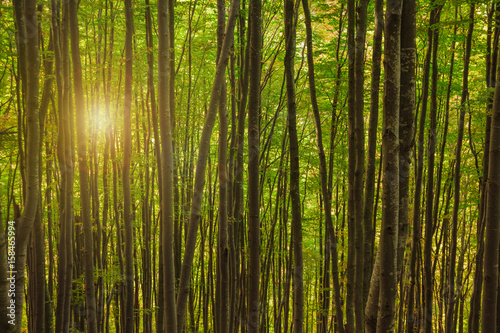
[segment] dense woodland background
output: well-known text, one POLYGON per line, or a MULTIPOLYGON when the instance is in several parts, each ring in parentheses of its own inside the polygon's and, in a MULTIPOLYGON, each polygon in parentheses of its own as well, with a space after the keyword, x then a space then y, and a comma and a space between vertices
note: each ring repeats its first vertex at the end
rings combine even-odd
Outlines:
POLYGON ((161 0, 87 1, 65 0, 3 0, 0 5, 0 231, 0 332, 8 332, 388 332, 500 332, 500 314, 498 280, 500 205, 500 85, 495 86, 499 65, 500 7, 496 1, 396 0, 282 0, 161 0), (15 326, 9 323, 9 238, 15 225, 15 326))

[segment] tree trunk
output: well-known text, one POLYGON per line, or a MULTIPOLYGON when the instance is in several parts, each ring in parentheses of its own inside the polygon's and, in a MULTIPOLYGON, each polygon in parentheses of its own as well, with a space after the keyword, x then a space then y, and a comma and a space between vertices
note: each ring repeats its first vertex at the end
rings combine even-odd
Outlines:
MULTIPOLYGON (((438 77, 437 50, 439 42, 439 29, 436 27, 432 27, 432 43, 432 63, 430 121, 430 125, 428 139, 428 164, 426 194, 425 221, 424 250, 424 274, 423 278, 424 308, 424 329, 426 333, 432 333, 433 307, 433 297, 432 254, 432 244, 435 225, 432 212, 432 204, 434 196, 434 178, 435 156, 437 117, 437 83, 438 77)), ((436 24, 440 21, 440 14, 442 6, 438 6, 431 11, 431 20, 436 24)))
POLYGON ((382 147, 383 188, 382 199, 383 203, 382 212, 382 221, 380 241, 380 291, 377 333, 393 332, 395 324, 395 303, 397 295, 397 249, 399 214, 399 126, 400 104, 400 74, 401 68, 400 51, 402 0, 388 0, 387 5, 385 27, 385 58, 384 62, 385 74, 384 117, 382 147))
MULTIPOLYGON (((497 171, 500 170, 500 85, 497 84, 495 88, 492 113, 489 157, 487 201, 486 212, 486 220, 484 258, 483 295, 481 316, 483 332, 497 332, 497 316, 498 268, 498 260, 500 212, 500 173, 497 171)), ((500 67, 498 67, 496 81, 500 82, 500 67)))
POLYGON ((356 92, 355 77, 355 0, 347 0, 347 14, 348 18, 347 37, 348 61, 348 134, 348 206, 347 218, 348 220, 347 231, 348 242, 347 251, 347 257, 346 305, 346 318, 347 320, 346 331, 350 332, 355 330, 355 311, 354 307, 355 271, 355 239, 356 235, 355 214, 354 179, 356 166, 355 125, 355 96, 356 92))
MULTIPOLYGON (((302 0, 304 12, 306 28, 307 57, 309 72, 308 74, 312 107, 314 115, 316 134, 316 142, 318 149, 318 154, 320 161, 320 170, 322 194, 326 228, 325 237, 325 256, 332 255, 332 263, 334 267, 332 272, 335 304, 335 314, 339 323, 343 323, 343 317, 338 268, 337 238, 334 231, 331 208, 331 196, 328 190, 328 175, 326 163, 326 159, 323 144, 323 137, 316 92, 313 50, 312 38, 311 15, 308 0, 302 0)), ((324 296, 324 303, 322 306, 320 318, 321 332, 328 332, 328 310, 329 296, 324 296)), ((326 279, 329 274, 325 274, 324 285, 326 295, 329 281, 326 279)), ((343 325, 337 325, 338 331, 343 333, 344 329, 343 325)), ((325 272, 328 272, 329 260, 325 262, 325 272)))
POLYGON ((8 278, 11 284, 15 282, 15 290, 9 290, 10 301, 8 314, 11 326, 8 331, 20 332, 22 327, 22 318, 25 283, 25 270, 28 242, 35 218, 37 210, 40 191, 39 171, 40 163, 40 135, 39 96, 39 80, 40 58, 38 46, 38 26, 36 8, 36 1, 26 0, 24 4, 24 11, 23 15, 25 26, 23 31, 26 38, 26 52, 25 56, 26 66, 26 124, 27 128, 26 147, 26 187, 23 213, 18 223, 13 222, 7 225, 7 230, 13 232, 8 235, 8 246, 9 256, 15 256, 15 261, 9 264, 8 278))
POLYGON ((130 333, 134 333, 134 292, 133 251, 133 225, 131 207, 130 172, 131 156, 132 152, 131 123, 132 84, 133 77, 132 69, 132 65, 133 52, 132 47, 133 23, 132 3, 131 0, 125 0, 126 29, 125 44, 125 77, 124 106, 123 117, 124 121, 123 148, 124 150, 122 175, 124 204, 123 213, 125 236, 125 296, 126 302, 125 309, 125 324, 124 331, 130 333))
POLYGON ((158 1, 158 104, 160 120, 161 152, 162 161, 161 168, 161 190, 162 194, 161 203, 162 246, 163 266, 164 319, 165 317, 164 330, 171 332, 177 332, 178 327, 182 327, 177 322, 177 314, 175 302, 175 284, 174 251, 173 245, 174 239, 174 213, 173 182, 173 155, 171 117, 169 96, 170 75, 174 75, 170 72, 170 40, 168 10, 168 0, 158 1))
POLYGON ((456 332, 456 327, 454 317, 455 302, 458 300, 459 295, 455 295, 455 277, 458 228, 458 219, 460 200, 461 164, 461 159, 464 130, 465 114, 469 94, 468 87, 469 64, 472 45, 472 36, 474 24, 474 16, 475 6, 473 2, 470 7, 468 32, 466 42, 464 61, 462 88, 460 111, 460 117, 458 127, 458 132, 457 145, 455 149, 455 163, 454 186, 454 197, 450 251, 450 265, 448 277, 448 297, 446 319, 446 333, 456 332))
POLYGON ((85 288, 87 312, 87 331, 91 333, 97 332, 96 311, 96 303, 94 289, 93 247, 93 240, 90 197, 89 186, 89 174, 87 162, 87 145, 85 106, 83 91, 82 72, 79 45, 79 39, 77 9, 78 11, 76 0, 72 0, 69 4, 69 17, 71 36, 71 47, 73 70, 75 101, 76 114, 77 146, 79 166, 81 213, 84 233, 85 288))
POLYGON ((355 90, 353 115, 354 121, 354 138, 355 162, 353 182, 355 239, 355 269, 354 292, 355 322, 356 332, 364 333, 364 286, 363 288, 365 266, 364 265, 365 244, 364 233, 366 228, 366 224, 371 224, 371 220, 364 221, 363 218, 363 179, 365 171, 365 162, 364 111, 364 72, 365 50, 368 0, 360 0, 356 10, 357 15, 356 24, 356 28, 354 70, 355 90))
POLYGON ((415 71, 416 63, 416 5, 415 0, 403 0, 401 28, 401 36, 405 36, 401 40, 401 81, 400 104, 400 125, 399 132, 400 146, 399 175, 400 179, 399 208, 398 253, 397 259, 398 281, 401 277, 404 257, 408 232, 409 218, 409 205, 410 197, 409 192, 411 153, 414 146, 414 118, 416 103, 415 71))
MULTIPOLYGON (((219 190, 219 220, 217 248, 217 306, 218 314, 216 327, 218 332, 224 333, 228 333, 229 327, 229 272, 228 223, 228 199, 227 158, 227 138, 228 134, 227 99, 227 86, 225 81, 222 86, 221 94, 219 104, 219 145, 218 150, 219 154, 218 158, 219 190)), ((224 38, 225 16, 225 0, 218 0, 217 6, 218 10, 217 40, 218 44, 218 56, 220 56, 220 50, 224 38)))
MULTIPOLYGON (((379 103, 381 64, 382 46, 382 38, 384 21, 383 14, 383 0, 375 0, 375 24, 373 41, 372 65, 370 95, 370 112, 366 171, 364 208, 363 206, 364 213, 363 217, 364 223, 364 267, 363 280, 364 306, 368 301, 372 271, 374 264, 374 230, 373 226, 374 218, 374 203, 376 163, 375 158, 377 147, 377 136, 379 112, 379 103)), ((370 322, 376 322, 377 310, 374 306, 374 310, 369 313, 365 312, 365 331, 367 324, 367 316, 375 320, 370 322)), ((374 299, 373 304, 378 304, 378 297, 374 299)), ((375 331, 376 325, 369 329, 375 331)))
POLYGON ((287 122, 289 135, 290 155, 290 192, 292 208, 292 229, 294 266, 293 271, 293 332, 303 332, 304 316, 303 268, 302 237, 302 223, 300 193, 300 182, 299 151, 296 125, 297 119, 297 111, 295 91, 294 70, 294 56, 296 49, 296 33, 297 11, 293 0, 285 0, 285 47, 286 47, 284 64, 285 70, 287 97, 287 107, 288 111, 287 122))

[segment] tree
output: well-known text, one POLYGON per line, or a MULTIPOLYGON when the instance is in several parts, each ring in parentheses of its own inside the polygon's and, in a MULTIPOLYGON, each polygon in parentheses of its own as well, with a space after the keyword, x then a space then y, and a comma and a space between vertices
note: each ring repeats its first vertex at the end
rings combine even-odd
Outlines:
POLYGON ((260 107, 261 53, 261 0, 250 0, 249 27, 249 87, 248 118, 248 167, 249 171, 248 180, 248 248, 249 252, 248 275, 248 332, 253 333, 259 332, 259 316, 260 306, 259 302, 260 250, 261 245, 260 236, 260 200, 259 195, 260 171, 259 173, 260 141, 259 112, 260 107))
POLYGON ((15 257, 15 267, 9 267, 10 271, 17 271, 17 274, 11 274, 8 278, 15 280, 15 295, 11 300, 10 304, 15 304, 15 318, 11 318, 14 324, 8 328, 15 333, 21 331, 25 280, 25 268, 29 235, 32 229, 36 214, 39 201, 40 187, 39 173, 40 162, 39 157, 40 141, 39 88, 39 79, 40 57, 38 46, 38 22, 35 1, 26 0, 24 4, 23 19, 25 23, 18 28, 25 29, 22 33, 26 38, 26 51, 25 55, 26 73, 26 125, 27 129, 26 146, 26 189, 23 212, 17 226, 13 224, 8 225, 8 231, 14 229, 14 233, 15 241, 13 250, 15 257))
POLYGON ((125 49, 125 80, 124 103, 124 157, 122 173, 123 183, 124 209, 123 214, 124 218, 125 240, 125 277, 126 297, 125 320, 125 332, 130 333, 134 333, 134 328, 133 324, 134 318, 134 312, 133 251, 134 246, 133 241, 133 219, 131 211, 130 169, 132 149, 131 126, 131 115, 133 68, 132 60, 133 58, 132 43, 133 27, 132 4, 131 0, 125 1, 126 26, 125 49))
MULTIPOLYGON (((483 294, 481 318, 482 324, 482 331, 486 332, 490 331, 495 332, 497 328, 497 316, 498 268, 499 227, 500 215, 499 192, 500 176, 497 171, 500 167, 500 87, 498 84, 495 89, 492 112, 490 145, 489 156, 487 200, 486 211, 486 220, 484 258, 483 294)), ((497 69, 497 83, 500 79, 500 65, 497 69)))
MULTIPOLYGON (((343 323, 343 316, 339 278, 338 265, 337 238, 334 231, 332 216, 331 200, 328 188, 328 179, 325 153, 323 145, 323 135, 316 92, 312 36, 311 17, 308 1, 304 0, 302 2, 304 12, 306 28, 307 60, 309 70, 308 75, 309 81, 311 102, 314 115, 316 135, 316 141, 320 162, 321 188, 325 217, 325 224, 326 228, 325 239, 325 263, 329 263, 327 259, 331 253, 333 267, 332 272, 334 293, 335 311, 338 322, 343 323)), ((328 314, 329 300, 328 292, 329 278, 329 264, 326 264, 323 289, 325 289, 324 303, 322 304, 321 323, 321 328, 324 333, 328 330, 328 314)), ((344 325, 337 325, 339 332, 344 332, 344 325)))
POLYGON ((380 255, 381 259, 380 270, 380 290, 379 307, 377 323, 377 333, 388 332, 393 332, 395 328, 395 305, 397 289, 397 247, 399 216, 399 126, 400 104, 400 73, 401 69, 400 48, 402 1, 396 0, 389 0, 386 7, 385 28, 384 32, 386 36, 384 46, 385 57, 384 64, 385 73, 384 84, 384 118, 382 144, 383 191, 382 196, 383 205, 382 210, 382 222, 380 240, 380 255))
POLYGON ((285 47, 286 47, 284 64, 285 68, 287 99, 287 105, 288 113, 287 120, 289 136, 290 155, 290 192, 292 208, 292 233, 294 266, 293 275, 293 328, 294 332, 303 332, 304 318, 304 310, 303 253, 302 218, 301 213, 300 190, 299 186, 300 178, 299 155, 299 150, 296 125, 297 119, 297 113, 294 74, 294 56, 296 48, 296 39, 297 11, 293 0, 285 0, 285 47))

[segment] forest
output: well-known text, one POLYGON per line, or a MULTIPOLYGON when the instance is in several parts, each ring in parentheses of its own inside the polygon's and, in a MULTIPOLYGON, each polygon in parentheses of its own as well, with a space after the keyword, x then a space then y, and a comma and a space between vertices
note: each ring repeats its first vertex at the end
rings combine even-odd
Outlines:
POLYGON ((500 2, 493 0, 99 0, 1 0, 0 9, 0 332, 114 332, 118 333, 249 332, 383 333, 388 332, 500 332, 500 83, 500 2))

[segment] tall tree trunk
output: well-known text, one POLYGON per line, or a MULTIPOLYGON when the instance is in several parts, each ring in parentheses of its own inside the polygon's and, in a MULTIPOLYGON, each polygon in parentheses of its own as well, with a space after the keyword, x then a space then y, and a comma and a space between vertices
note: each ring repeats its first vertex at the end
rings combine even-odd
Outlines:
MULTIPOLYGON (((498 250, 499 246, 500 202, 500 171, 500 85, 497 84, 495 88, 492 113, 489 158, 487 194, 485 241, 484 256, 483 296, 481 316, 483 332, 497 332, 497 316, 498 268, 498 263, 499 257, 498 250)), ((500 81, 500 67, 498 67, 496 82, 500 81)))
MULTIPOLYGON (((333 226, 331 203, 331 196, 328 190, 328 175, 326 163, 326 159, 323 144, 323 137, 316 93, 314 62, 312 38, 311 15, 308 0, 302 0, 304 12, 306 28, 307 58, 309 71, 308 75, 309 81, 311 100, 314 115, 316 134, 316 141, 320 163, 320 170, 322 194, 326 228, 325 239, 325 256, 332 255, 332 262, 333 266, 332 273, 334 293, 335 311, 337 322, 342 323, 343 321, 342 303, 341 299, 338 266, 337 238, 333 226)), ((321 332, 328 332, 328 309, 329 297, 324 297, 326 302, 321 310, 323 312, 320 317, 321 321, 321 332)), ((343 333, 344 329, 343 325, 337 325, 338 331, 343 333)), ((328 272, 329 261, 326 262, 325 272, 328 272)), ((327 287, 325 282, 324 286, 326 294, 327 287)))
POLYGON ((69 17, 71 36, 71 49, 73 68, 74 89, 75 95, 77 141, 78 162, 79 166, 81 213, 84 236, 85 286, 87 317, 87 331, 91 333, 97 332, 96 311, 96 302, 94 290, 93 244, 90 194, 89 189, 89 172, 87 162, 87 144, 85 106, 83 91, 82 72, 79 44, 78 18, 77 16, 78 6, 76 0, 71 0, 69 4, 69 17))
POLYGON ((52 3, 52 30, 54 34, 54 49, 56 68, 56 80, 58 91, 59 127, 57 153, 61 175, 60 206, 59 214, 60 222, 58 257, 58 286, 55 331, 60 332, 69 332, 72 285, 73 261, 73 188, 74 166, 73 161, 74 151, 71 130, 73 126, 70 106, 71 96, 69 46, 69 22, 68 3, 64 2, 62 8, 62 21, 59 31, 59 3, 55 0, 52 3))
POLYGON ((131 123, 132 85, 133 75, 133 66, 132 62, 133 54, 132 46, 133 24, 132 0, 125 0, 125 7, 126 26, 125 47, 125 78, 123 119, 124 119, 123 149, 124 149, 122 174, 124 205, 123 212, 125 236, 125 296, 126 302, 125 309, 125 332, 130 333, 134 333, 134 295, 133 246, 133 225, 131 207, 130 172, 131 156, 132 152, 131 123))
POLYGON ((261 245, 260 236, 260 207, 259 186, 260 128, 259 124, 260 114, 261 51, 261 0, 250 0, 249 27, 249 91, 248 114, 248 207, 248 247, 249 251, 248 272, 248 301, 247 305, 248 317, 247 316, 248 333, 254 333, 259 332, 259 313, 260 309, 259 298, 260 270, 260 249, 261 245))
POLYGON ((400 180, 399 207, 398 253, 397 259, 398 281, 401 277, 408 232, 409 218, 409 191, 411 152, 414 146, 414 118, 416 103, 415 69, 416 65, 416 0, 403 0, 401 28, 401 36, 405 36, 401 40, 401 80, 400 103, 400 123, 399 132, 400 146, 399 175, 400 180))
MULTIPOLYGON (((288 111, 287 122, 289 135, 290 155, 290 193, 292 208, 292 230, 294 266, 293 271, 293 332, 303 332, 304 316, 303 268, 302 237, 302 223, 300 193, 300 184, 299 151, 296 125, 297 119, 297 112, 294 73, 294 59, 296 48, 296 37, 297 9, 293 0, 285 0, 285 43, 286 47, 284 64, 285 70, 287 97, 287 107, 288 111)), ((297 1, 297 7, 300 2, 297 1)))
POLYGON ((448 277, 448 297, 446 319, 446 333, 456 332, 456 327, 454 317, 455 303, 458 299, 459 295, 455 295, 455 277, 458 228, 458 218, 460 202, 461 163, 461 159, 464 131, 465 114, 469 94, 468 87, 469 64, 472 45, 472 36, 474 25, 474 17, 475 5, 473 2, 470 7, 469 16, 469 23, 465 50, 461 100, 460 111, 460 117, 458 127, 458 135, 455 156, 454 192, 454 200, 452 218, 452 225, 450 251, 450 265, 448 277))
MULTIPOLYGON (((228 199, 227 150, 228 123, 227 110, 227 85, 225 81, 222 86, 221 94, 219 104, 219 134, 218 161, 217 168, 219 176, 219 218, 217 248, 217 307, 216 305, 217 313, 216 327, 218 332, 227 333, 229 328, 229 270, 228 227, 228 199)), ((218 58, 220 53, 224 36, 225 20, 225 0, 218 0, 217 5, 218 18, 217 31, 218 58)))
POLYGON ((346 318, 347 320, 346 331, 355 331, 354 289, 355 287, 355 239, 356 235, 355 230, 355 217, 354 176, 356 167, 355 124, 355 96, 356 92, 355 77, 355 0, 347 0, 347 14, 348 18, 347 37, 348 61, 348 161, 348 205, 347 219, 348 223, 347 227, 348 233, 347 259, 346 304, 346 318))
POLYGON ((353 182, 354 209, 355 243, 355 270, 354 293, 355 321, 356 332, 364 333, 364 289, 363 285, 364 279, 364 256, 365 252, 364 233, 366 228, 366 224, 371 224, 371 220, 363 221, 363 179, 365 171, 364 165, 365 161, 364 112, 364 72, 365 50, 367 15, 368 0, 360 0, 356 10, 357 15, 356 24, 355 54, 354 65, 355 94, 354 99, 354 127, 352 130, 354 134, 355 164, 353 182))
MULTIPOLYGON (((430 66, 432 53, 432 42, 433 36, 432 29, 429 27, 427 35, 427 47, 422 76, 422 104, 420 118, 418 137, 416 173, 415 180, 415 189, 413 209, 413 229, 412 246, 410 262, 410 287, 408 299, 407 324, 407 330, 410 331, 414 329, 414 325, 419 325, 413 321, 420 317, 420 313, 421 309, 417 308, 418 313, 413 313, 414 305, 415 285, 418 279, 416 269, 418 252, 420 247, 421 229, 421 207, 423 174, 424 164, 424 137, 427 108, 430 66)), ((434 16, 431 11, 431 16, 429 20, 431 27, 434 23, 434 16)))
MULTIPOLYGON (((491 112, 493 105, 493 93, 489 92, 487 106, 488 112, 486 118, 483 163, 483 169, 480 186, 481 197, 480 202, 479 209, 477 238, 478 248, 475 260, 476 264, 470 310, 468 329, 468 333, 478 332, 480 327, 481 301, 481 296, 483 285, 484 234, 485 226, 487 191, 487 177, 488 173, 491 130, 491 112)), ((495 87, 496 81, 497 59, 500 29, 496 26, 493 41, 491 39, 491 29, 492 23, 498 21, 498 14, 496 14, 499 8, 492 4, 489 16, 489 25, 487 41, 486 70, 486 84, 490 89, 495 87), (492 20, 495 16, 495 21, 492 20)))
POLYGON ((36 8, 36 1, 26 0, 24 4, 24 11, 23 15, 25 27, 21 27, 26 38, 26 52, 25 56, 26 66, 26 134, 26 189, 23 212, 18 224, 12 223, 6 227, 15 234, 10 235, 8 250, 14 252, 15 262, 9 265, 8 278, 11 284, 15 282, 15 295, 10 295, 9 314, 13 324, 9 327, 9 331, 20 332, 22 327, 22 318, 25 283, 25 270, 28 242, 37 211, 40 191, 39 171, 40 165, 40 130, 39 93, 39 82, 40 56, 38 46, 38 26, 36 8))
MULTIPOLYGON (((433 309, 433 287, 432 264, 432 247, 433 235, 435 226, 434 225, 432 210, 433 206, 432 204, 434 196, 434 179, 435 157, 436 134, 437 120, 437 101, 438 67, 437 50, 439 42, 439 30, 436 26, 428 28, 432 30, 432 61, 431 94, 430 117, 430 123, 428 139, 428 166, 427 175, 426 196, 425 219, 424 252, 424 271, 423 282, 424 304, 424 329, 426 333, 432 333, 433 309)), ((439 5, 432 10, 431 17, 436 25, 439 22, 442 5, 439 5)))
POLYGON ((382 213, 382 222, 380 240, 380 288, 379 309, 377 327, 377 333, 388 332, 393 332, 395 324, 395 303, 397 295, 397 248, 399 216, 399 126, 400 104, 400 76, 401 68, 400 49, 402 0, 389 0, 387 3, 385 23, 385 58, 384 62, 385 74, 384 84, 385 88, 384 97, 384 117, 382 147, 383 189, 382 198, 383 202, 382 213))
POLYGON ((179 326, 177 322, 177 314, 175 302, 175 284, 174 251, 173 245, 174 237, 174 225, 173 170, 173 154, 170 104, 169 99, 170 70, 170 52, 169 48, 170 44, 170 37, 168 19, 168 0, 158 1, 158 104, 160 120, 161 152, 162 161, 161 168, 161 185, 162 189, 161 210, 162 240, 161 240, 163 255, 163 275, 164 317, 165 321, 164 326, 165 331, 176 332, 179 326))
MULTIPOLYGON (((368 302, 370 284, 374 262, 374 229, 373 227, 374 215, 375 173, 376 169, 376 163, 375 158, 377 147, 377 136, 379 112, 380 76, 381 72, 382 38, 384 21, 383 14, 383 0, 375 0, 375 25, 373 39, 372 66, 370 93, 370 112, 367 157, 366 173, 363 214, 364 234, 364 262, 363 285, 364 300, 365 306, 368 302)), ((368 314, 365 309, 365 331, 366 329, 368 315, 375 320, 370 322, 376 322, 377 311, 376 306, 368 314)), ((378 305, 378 294, 373 299, 371 304, 378 305)), ((370 330, 375 331, 376 325, 370 330)), ((377 286, 378 291, 378 282, 376 282, 377 286)))

